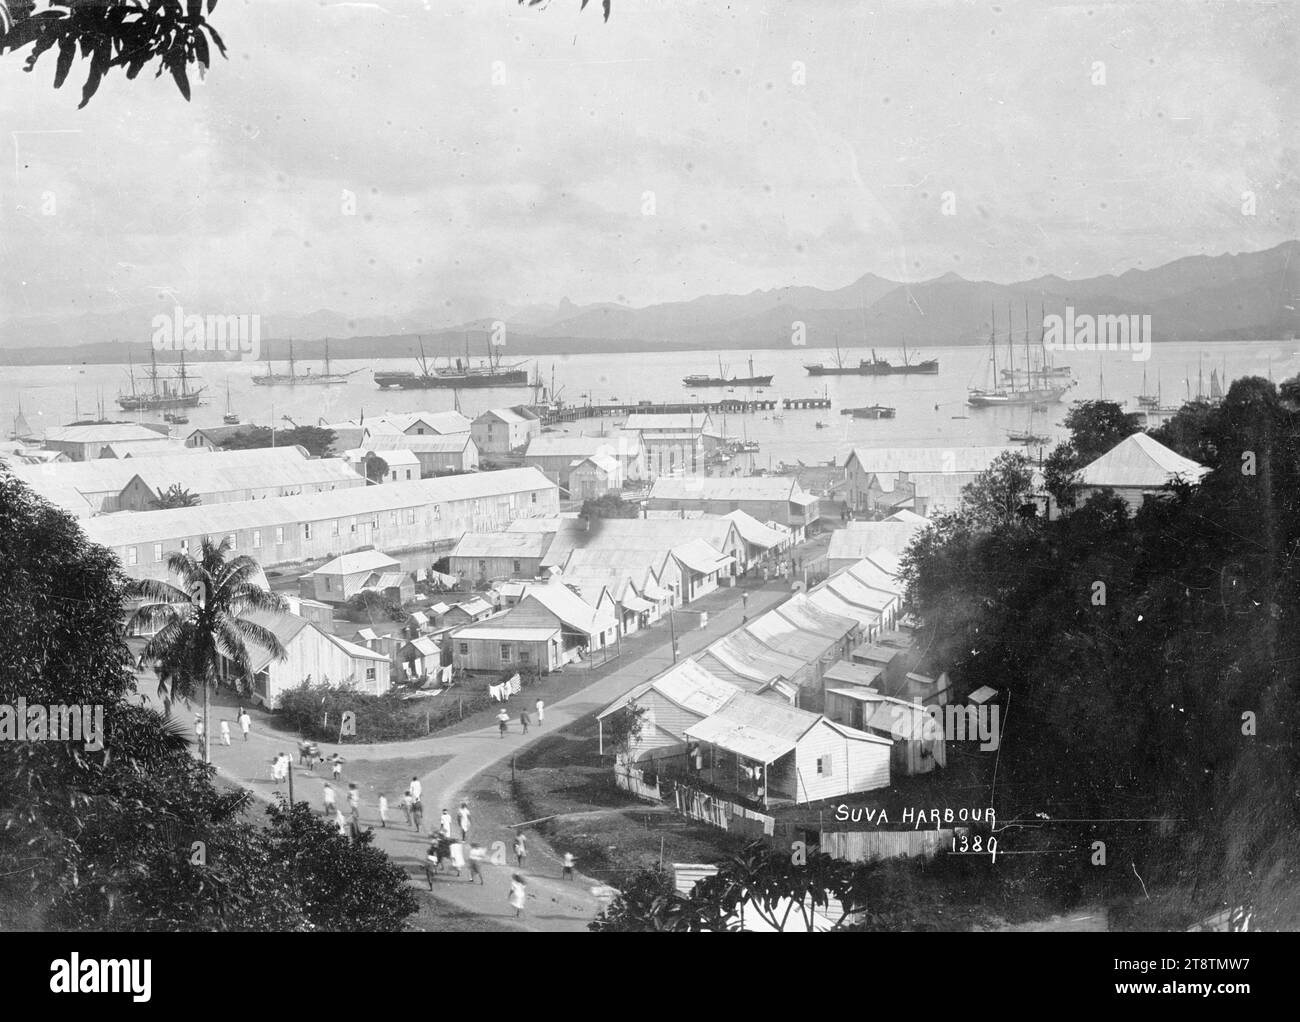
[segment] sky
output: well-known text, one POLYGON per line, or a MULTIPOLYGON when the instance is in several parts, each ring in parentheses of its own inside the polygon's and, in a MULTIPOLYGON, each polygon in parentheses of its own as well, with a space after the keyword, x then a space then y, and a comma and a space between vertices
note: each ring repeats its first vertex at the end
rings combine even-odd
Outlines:
POLYGON ((1263 249, 1297 236, 1298 11, 1295 4, 1015 4, 614 0, 611 21, 571 0, 525 9, 511 0, 384 0, 380 3, 220 0, 211 19, 228 46, 186 104, 169 78, 111 76, 84 110, 78 110, 84 65, 56 92, 53 53, 28 75, 19 56, 0 57, 0 113, 11 158, 0 161, 0 319, 70 316, 172 301, 224 313, 394 315, 422 309, 448 324, 536 303, 615 301, 637 305, 800 284, 839 288, 867 272, 913 281, 945 274, 1007 282, 1053 273, 1068 279, 1154 266, 1182 256, 1263 249))

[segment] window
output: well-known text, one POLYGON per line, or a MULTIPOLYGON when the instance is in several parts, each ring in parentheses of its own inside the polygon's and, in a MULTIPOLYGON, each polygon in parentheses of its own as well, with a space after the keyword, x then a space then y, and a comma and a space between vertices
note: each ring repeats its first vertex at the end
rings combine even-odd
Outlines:
POLYGON ((332 590, 332 582, 330 578, 326 577, 324 580, 325 584, 325 590, 328 592, 332 590))
POLYGON ((372 527, 377 530, 379 526, 379 516, 377 512, 373 517, 372 523, 372 527))
POLYGON ((161 561, 163 557, 163 546, 160 542, 153 545, 153 561, 161 561))
POLYGON ((261 549, 261 535, 260 530, 254 530, 252 537, 252 544, 254 549, 261 549))
POLYGON ((436 504, 433 506, 434 518, 436 520, 440 520, 441 516, 441 508, 440 504, 436 504))
POLYGON ((537 502, 537 493, 533 491, 530 495, 531 499, 531 503, 536 504, 537 502))
POLYGON ((826 754, 817 758, 816 765, 816 772, 818 776, 827 777, 832 776, 832 758, 830 754, 826 754))
POLYGON ((349 530, 350 534, 355 534, 357 530, 357 521, 355 517, 349 518, 349 530))
POLYGON ((303 538, 309 541, 312 537, 312 528, 311 523, 303 523, 303 538))
POLYGON ((277 545, 283 544, 284 538, 284 534, 283 527, 276 527, 275 532, 275 541, 277 545))
POLYGON ((469 651, 469 647, 467 642, 462 642, 458 644, 458 652, 462 655, 468 655, 469 651))
POLYGON ((407 510, 407 524, 415 524, 415 510, 412 508, 407 510))
POLYGON ((181 539, 180 542, 180 551, 183 553, 188 553, 189 549, 189 539, 181 539))
POLYGON ((127 561, 128 565, 135 565, 138 561, 138 548, 133 546, 127 548, 127 561))
POLYGON ((521 562, 518 560, 513 560, 513 573, 521 573, 521 562))
POLYGON ((519 662, 522 664, 527 664, 531 663, 531 652, 526 649, 521 649, 519 653, 519 662))
POLYGON ((332 520, 331 527, 331 535, 335 537, 339 536, 339 520, 332 520))
POLYGON ((411 479, 411 469, 407 468, 406 471, 406 479, 409 480, 411 479))
POLYGON ((486 574, 486 560, 479 560, 478 563, 479 572, 482 574, 486 574))
POLYGON ((376 676, 376 671, 374 667, 368 667, 366 670, 366 681, 374 681, 376 676))
POLYGON ((390 525, 394 526, 398 525, 398 512, 394 510, 390 512, 390 525))
POLYGON ((512 655, 511 645, 508 643, 500 643, 500 655, 503 663, 507 663, 511 661, 512 655))

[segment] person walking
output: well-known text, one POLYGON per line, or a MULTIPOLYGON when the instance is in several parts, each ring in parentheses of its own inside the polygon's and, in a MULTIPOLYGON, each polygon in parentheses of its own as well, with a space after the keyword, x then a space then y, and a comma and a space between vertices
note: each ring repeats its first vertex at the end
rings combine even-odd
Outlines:
POLYGON ((526 901, 526 885, 523 877, 519 873, 512 874, 508 903, 516 909, 516 918, 522 916, 526 901))
POLYGON ((521 830, 517 835, 514 842, 513 850, 517 860, 517 867, 523 870, 527 853, 525 835, 521 830))
POLYGON ((540 698, 538 698, 535 703, 535 707, 538 726, 542 726, 544 722, 544 701, 540 698))
POLYGON ((449 839, 452 837, 452 821, 449 812, 444 808, 440 813, 439 830, 440 834, 449 839))
POLYGON ((332 765, 332 776, 334 780, 340 780, 344 761, 342 757, 336 752, 331 756, 330 761, 332 765))
POLYGON ((323 812, 328 817, 336 808, 336 794, 332 785, 326 783, 323 787, 323 795, 324 805, 323 812))
MULTIPOLYGON (((505 708, 502 707, 497 716, 500 737, 505 738, 508 729, 509 716, 505 708)), ((201 730, 200 735, 201 738, 201 730)))
POLYGON ((472 884, 476 879, 481 885, 485 885, 481 864, 487 856, 486 850, 482 846, 474 845, 470 845, 468 859, 469 857, 470 880, 472 884))
POLYGON ((250 716, 247 711, 242 706, 239 708, 238 721, 242 731, 244 742, 248 741, 252 721, 250 716))
POLYGON ((200 744, 202 743, 204 728, 202 716, 195 714, 194 730, 197 738, 200 744))
POLYGON ((334 815, 334 821, 338 829, 340 836, 347 837, 349 833, 349 829, 348 824, 341 810, 336 809, 334 815))
POLYGON ((401 805, 405 821, 408 826, 412 824, 412 817, 411 808, 414 801, 408 790, 403 796, 401 801, 401 805))
POLYGON ((462 841, 468 841, 471 821, 471 814, 466 801, 462 801, 458 810, 458 821, 461 833, 462 841))
POLYGON ((222 744, 226 746, 231 746, 230 726, 228 720, 223 719, 220 723, 220 733, 222 744))
POLYGON ((380 794, 378 798, 378 813, 381 823, 381 828, 386 828, 386 824, 388 808, 388 802, 385 794, 380 794))
POLYGON ((527 734, 529 729, 530 717, 526 709, 520 711, 520 719, 523 734, 527 734))
POLYGON ((421 799, 422 795, 422 786, 417 776, 413 776, 407 790, 412 800, 417 801, 421 799))
POLYGON ((575 859, 572 853, 566 851, 563 856, 563 868, 562 879, 567 880, 574 880, 574 869, 575 859))
POLYGON ((352 815, 359 817, 359 789, 355 782, 349 783, 347 795, 349 810, 352 815))
POLYGON ((417 833, 422 833, 423 817, 423 809, 422 802, 418 799, 413 799, 411 807, 411 815, 413 824, 417 833))

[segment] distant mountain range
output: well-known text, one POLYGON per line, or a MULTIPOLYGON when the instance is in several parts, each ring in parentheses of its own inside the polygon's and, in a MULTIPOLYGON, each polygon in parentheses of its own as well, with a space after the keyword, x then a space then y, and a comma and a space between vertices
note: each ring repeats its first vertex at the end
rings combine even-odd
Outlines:
MULTIPOLYGON (((967 280, 953 273, 923 282, 903 283, 868 274, 838 290, 795 286, 736 295, 714 295, 638 308, 612 303, 519 307, 506 314, 508 356, 648 350, 753 349, 789 347, 795 323, 804 324, 807 347, 881 348, 986 343, 992 328, 1003 338, 1009 324, 1023 338, 1027 312, 1032 336, 1037 336, 1042 314, 1062 314, 1068 304, 1079 314, 1150 314, 1155 342, 1293 338, 1300 334, 1300 241, 1289 241, 1265 251, 1182 258, 1157 268, 1071 281, 1051 275, 1011 284, 967 280)), ((354 319, 326 309, 304 316, 262 316, 263 349, 279 360, 288 354, 284 338, 293 337, 296 358, 319 359, 327 336, 336 359, 412 356, 421 341, 429 358, 465 353, 484 355, 492 317, 438 326, 439 311, 421 309, 402 316, 354 319)), ((0 364, 98 363, 148 359, 148 341, 122 344, 108 338, 137 335, 160 309, 152 307, 58 321, 30 318, 0 322, 0 364)))

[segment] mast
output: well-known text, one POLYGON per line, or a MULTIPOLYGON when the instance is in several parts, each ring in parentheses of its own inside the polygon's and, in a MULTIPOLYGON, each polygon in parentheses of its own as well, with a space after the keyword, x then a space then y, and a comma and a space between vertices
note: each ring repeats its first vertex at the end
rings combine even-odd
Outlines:
POLYGON ((326 337, 324 347, 324 373, 327 377, 330 373, 329 344, 329 339, 326 337))
POLYGON ((1014 377, 1015 373, 1014 362, 1013 334, 1012 321, 1012 309, 1010 301, 1008 304, 1008 367, 1011 373, 1011 388, 1014 392, 1015 386, 1014 377))
POLYGON ((998 385, 998 371, 996 359, 995 307, 991 306, 990 348, 990 357, 992 366, 993 382, 993 387, 996 389, 998 385))
POLYGON ((152 393, 155 398, 158 396, 158 372, 156 362, 156 349, 151 347, 150 352, 151 366, 150 370, 151 386, 152 393))
POLYGON ((1032 376, 1033 369, 1030 345, 1030 324, 1027 299, 1025 303, 1026 329, 1025 343, 1026 357, 1027 384, 1030 389, 1034 388, 1032 376))
MULTIPOLYGON (((293 346, 291 338, 289 341, 289 355, 288 359, 289 369, 289 376, 292 378, 296 378, 296 373, 294 365, 293 346)), ((272 428, 274 429, 274 424, 272 428)))

